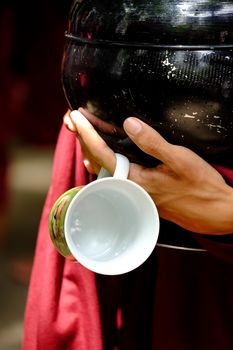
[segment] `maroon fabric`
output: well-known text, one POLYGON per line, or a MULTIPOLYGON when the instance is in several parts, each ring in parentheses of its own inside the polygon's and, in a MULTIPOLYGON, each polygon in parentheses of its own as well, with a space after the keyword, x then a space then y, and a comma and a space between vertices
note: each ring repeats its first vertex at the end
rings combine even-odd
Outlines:
MULTIPOLYGON (((193 235, 207 251, 197 251, 167 248, 157 246, 150 258, 138 269, 122 276, 109 276, 95 275, 78 264, 67 261, 57 253, 50 240, 48 230, 48 216, 52 205, 59 195, 74 185, 85 183, 86 179, 79 146, 74 136, 62 127, 55 152, 53 173, 51 185, 42 215, 37 244, 25 315, 25 326, 22 350, 145 350, 233 350, 233 244, 214 241, 210 238, 199 235, 193 235)), ((221 167, 217 169, 233 184, 233 171, 221 167)))
POLYGON ((154 302, 153 339, 153 350, 166 350, 170 349, 179 350, 228 350, 233 349, 233 284, 232 277, 233 269, 232 265, 221 260, 206 252, 183 251, 179 251, 171 249, 159 248, 157 254, 157 260, 156 281, 154 302))
POLYGON ((50 240, 48 229, 48 217, 52 206, 56 199, 67 189, 79 184, 84 184, 86 180, 85 172, 80 158, 81 154, 78 143, 76 141, 75 136, 70 133, 63 127, 59 136, 57 147, 55 152, 51 186, 48 193, 41 220, 34 262, 27 303, 25 317, 25 330, 22 348, 25 350, 32 350, 41 349, 45 350, 70 349, 86 350, 89 349, 98 350, 102 349, 101 331, 99 315, 99 308, 96 289, 95 279, 95 275, 80 265, 64 259, 54 248, 50 240))

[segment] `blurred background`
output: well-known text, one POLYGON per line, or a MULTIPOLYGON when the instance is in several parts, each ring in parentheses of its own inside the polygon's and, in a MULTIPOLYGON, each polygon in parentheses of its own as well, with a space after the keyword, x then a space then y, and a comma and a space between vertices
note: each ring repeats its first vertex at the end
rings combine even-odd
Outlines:
POLYGON ((66 30, 68 14, 72 0, 1 0, 0 5, 0 159, 0 298, 1 302, 0 315, 0 350, 19 350, 21 347, 24 311, 33 258, 41 212, 50 182, 54 148, 58 134, 67 105, 62 90, 60 72, 65 30, 66 30))

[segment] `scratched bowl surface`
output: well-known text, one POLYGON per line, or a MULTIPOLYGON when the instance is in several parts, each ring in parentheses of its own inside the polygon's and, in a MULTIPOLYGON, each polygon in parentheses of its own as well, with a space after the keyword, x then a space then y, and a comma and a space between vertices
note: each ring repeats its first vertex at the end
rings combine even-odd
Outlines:
POLYGON ((83 107, 88 113, 86 115, 108 144, 117 152, 125 154, 132 161, 150 166, 154 164, 154 160, 137 149, 127 137, 122 128, 124 119, 133 114, 148 123, 158 131, 170 142, 189 147, 209 161, 232 166, 233 132, 233 1, 220 1, 134 0, 119 0, 114 2, 105 0, 76 0, 71 8, 62 64, 62 80, 64 92, 71 110, 83 107))

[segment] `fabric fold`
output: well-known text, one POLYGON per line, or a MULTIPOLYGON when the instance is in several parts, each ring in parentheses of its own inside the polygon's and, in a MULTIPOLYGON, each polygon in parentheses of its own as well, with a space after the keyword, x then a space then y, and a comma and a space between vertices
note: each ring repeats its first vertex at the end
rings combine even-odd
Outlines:
POLYGON ((86 176, 85 169, 81 160, 81 153, 79 144, 76 139, 75 135, 71 133, 62 125, 54 155, 54 159, 51 183, 45 203, 41 218, 30 284, 25 312, 24 331, 24 336, 22 346, 22 350, 51 349, 56 350, 60 349, 75 350, 73 349, 85 350, 89 349, 96 350, 102 350, 102 339, 100 322, 99 307, 94 273, 86 269, 79 264, 70 262, 61 256, 55 249, 49 237, 48 224, 48 220, 51 208, 54 203, 59 196, 68 189, 77 185, 83 185, 86 181, 86 176))

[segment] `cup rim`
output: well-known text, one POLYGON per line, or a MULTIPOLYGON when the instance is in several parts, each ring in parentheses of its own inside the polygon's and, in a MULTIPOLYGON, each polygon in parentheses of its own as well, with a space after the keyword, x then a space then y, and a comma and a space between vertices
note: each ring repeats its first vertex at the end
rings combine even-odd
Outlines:
MULTIPOLYGON (((79 192, 73 197, 67 210, 64 222, 64 233, 67 244, 72 254, 79 263, 93 272, 105 275, 117 275, 129 272, 135 269, 144 263, 153 251, 156 245, 158 238, 160 227, 160 222, 157 207, 150 196, 141 186, 129 179, 123 179, 111 177, 107 177, 94 180, 94 181, 81 188, 79 192), (150 219, 154 227, 151 231, 149 240, 142 251, 141 248, 136 261, 127 257, 121 256, 121 264, 117 263, 117 258, 107 262, 105 261, 91 260, 83 254, 80 254, 76 249, 73 241, 67 232, 69 223, 70 216, 72 215, 73 205, 77 198, 81 196, 81 199, 87 195, 96 185, 101 188, 103 184, 112 183, 113 181, 117 184, 124 183, 124 186, 130 186, 136 189, 142 198, 146 199, 146 209, 148 218, 150 214, 150 219), (150 213, 147 211, 150 210, 150 213)), ((119 188, 115 187, 119 190, 119 188)))

